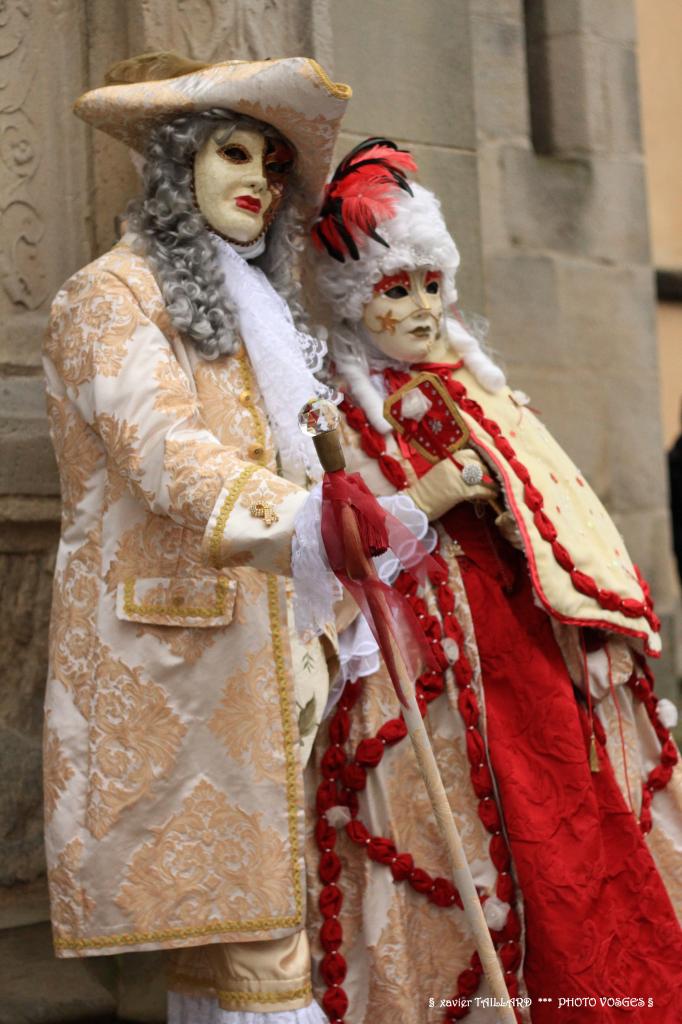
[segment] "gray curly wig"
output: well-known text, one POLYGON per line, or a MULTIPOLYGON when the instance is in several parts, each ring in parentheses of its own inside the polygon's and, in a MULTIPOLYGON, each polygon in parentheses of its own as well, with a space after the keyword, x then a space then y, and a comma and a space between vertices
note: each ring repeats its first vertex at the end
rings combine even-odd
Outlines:
MULTIPOLYGON (((275 128, 254 119, 222 109, 214 109, 202 113, 179 117, 154 129, 150 134, 143 171, 143 195, 129 206, 127 213, 129 226, 137 236, 136 246, 150 261, 161 290, 173 327, 191 339, 206 360, 234 352, 237 344, 238 317, 225 293, 214 240, 196 204, 193 183, 194 156, 217 126, 225 126, 224 143, 237 128, 254 129, 274 138, 281 137, 275 128)), ((287 303, 298 327, 305 329, 305 318, 300 299, 301 288, 295 269, 304 244, 302 219, 296 211, 296 184, 293 178, 276 218, 269 229, 266 251, 255 263, 263 269, 273 287, 287 303)))

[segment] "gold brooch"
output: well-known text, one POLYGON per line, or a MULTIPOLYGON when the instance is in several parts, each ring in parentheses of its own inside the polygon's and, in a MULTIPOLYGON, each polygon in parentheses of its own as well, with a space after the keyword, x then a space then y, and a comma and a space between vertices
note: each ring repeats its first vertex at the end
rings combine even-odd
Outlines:
POLYGON ((258 502, 250 505, 250 514, 255 518, 263 519, 266 526, 270 526, 279 521, 279 517, 273 505, 267 502, 258 502))

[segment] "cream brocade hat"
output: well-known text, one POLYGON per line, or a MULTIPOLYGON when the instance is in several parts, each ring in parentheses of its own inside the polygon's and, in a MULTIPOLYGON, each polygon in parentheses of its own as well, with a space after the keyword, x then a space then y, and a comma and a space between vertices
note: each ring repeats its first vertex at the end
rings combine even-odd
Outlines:
POLYGON ((316 60, 300 57, 258 61, 231 60, 215 64, 205 64, 170 53, 153 53, 131 58, 115 65, 107 72, 106 85, 83 94, 75 103, 74 111, 81 119, 143 153, 150 129, 179 116, 219 108, 250 116, 275 127, 297 148, 296 177, 300 193, 299 210, 311 214, 317 207, 332 161, 334 145, 351 91, 348 85, 333 82, 316 60))

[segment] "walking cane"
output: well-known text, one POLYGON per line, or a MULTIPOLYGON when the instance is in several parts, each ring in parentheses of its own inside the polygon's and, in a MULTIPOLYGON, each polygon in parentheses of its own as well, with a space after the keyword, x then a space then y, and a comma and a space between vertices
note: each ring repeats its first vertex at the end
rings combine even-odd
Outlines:
MULTIPOLYGON (((341 504, 339 520, 347 578, 361 587, 376 628, 375 634, 403 709, 403 716, 439 830, 447 850, 453 881, 461 897, 465 914, 472 931, 482 967, 498 1009, 500 1024, 515 1024, 516 1019, 509 995, 457 828, 417 701, 412 677, 390 624, 393 615, 371 559, 367 554, 356 512, 349 501, 341 504)), ((350 484, 359 478, 346 476, 344 457, 337 432, 338 412, 331 402, 315 398, 301 410, 299 421, 304 432, 311 436, 325 474, 323 489, 323 509, 325 490, 332 482, 350 484)), ((363 490, 360 498, 374 502, 383 517, 381 507, 363 490)))

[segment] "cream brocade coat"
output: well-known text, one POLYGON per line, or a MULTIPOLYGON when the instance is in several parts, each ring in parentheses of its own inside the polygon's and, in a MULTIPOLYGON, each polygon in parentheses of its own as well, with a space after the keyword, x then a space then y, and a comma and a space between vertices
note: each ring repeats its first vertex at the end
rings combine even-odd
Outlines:
MULTIPOLYGON (((278 476, 272 441, 245 351, 207 362, 173 330, 150 267, 124 242, 70 278, 55 300, 45 347, 49 419, 60 470, 63 502, 62 534, 55 574, 45 732, 45 805, 48 866, 55 945, 58 956, 71 956, 277 937, 300 929, 304 921, 303 812, 299 743, 288 619, 288 572, 293 521, 307 494, 304 489, 278 476), (280 519, 269 526, 249 512, 255 502, 271 503, 280 519)), ((318 645, 296 654, 307 673, 325 672, 318 645)))

